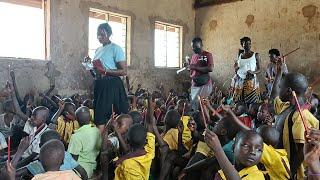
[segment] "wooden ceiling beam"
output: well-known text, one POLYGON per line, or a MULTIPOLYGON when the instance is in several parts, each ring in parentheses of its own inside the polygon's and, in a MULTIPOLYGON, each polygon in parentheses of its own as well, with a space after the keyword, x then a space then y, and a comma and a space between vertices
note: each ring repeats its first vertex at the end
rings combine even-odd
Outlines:
POLYGON ((217 5, 221 4, 234 2, 239 1, 244 1, 242 0, 195 0, 194 4, 194 8, 197 8, 195 9, 208 6, 217 5))

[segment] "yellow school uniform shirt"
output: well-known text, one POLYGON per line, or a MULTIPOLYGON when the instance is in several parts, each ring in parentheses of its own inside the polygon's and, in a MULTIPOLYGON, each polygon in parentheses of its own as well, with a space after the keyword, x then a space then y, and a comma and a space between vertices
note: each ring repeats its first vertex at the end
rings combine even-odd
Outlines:
POLYGON ((170 150, 178 150, 178 129, 174 128, 172 128, 168 130, 165 134, 163 138, 163 139, 168 145, 170 150))
MULTIPOLYGON (((265 178, 264 179, 264 174, 256 167, 258 166, 251 166, 253 167, 249 167, 242 169, 239 173, 239 175, 242 180, 264 180, 265 178)), ((221 178, 221 179, 226 180, 227 180, 222 170, 219 170, 218 172, 221 178)))
POLYGON ((189 130, 188 125, 190 118, 190 116, 182 116, 181 119, 183 123, 184 127, 184 129, 182 133, 182 139, 183 143, 187 150, 191 149, 193 143, 192 140, 192 133, 190 129, 189 130))
MULTIPOLYGON (((167 131, 163 138, 163 139, 168 145, 170 150, 178 150, 178 136, 179 132, 178 129, 174 128, 171 128, 171 129, 167 131)), ((184 128, 182 134, 182 141, 184 145, 187 150, 190 150, 192 146, 192 137, 190 129, 188 127, 188 123, 190 119, 190 117, 188 116, 183 116, 181 119, 183 123, 184 128)))
MULTIPOLYGON (((292 133, 295 143, 300 143, 304 144, 305 142, 305 131, 303 122, 298 110, 296 111, 295 111, 292 117, 293 124, 292 129, 292 133)), ((288 155, 288 159, 290 159, 290 145, 289 138, 288 121, 288 117, 287 117, 284 124, 283 135, 283 144, 286 151, 288 155)), ((302 112, 309 125, 309 129, 311 127, 317 129, 319 129, 319 122, 307 109, 303 109, 302 112)), ((276 114, 280 114, 282 112, 291 105, 290 104, 289 102, 282 102, 280 98, 276 97, 274 101, 274 107, 276 114)), ((302 164, 301 166, 298 170, 297 175, 298 173, 298 179, 303 179, 304 175, 304 168, 302 164)))
POLYGON ((196 152, 200 153, 207 157, 212 157, 214 154, 210 147, 204 142, 203 141, 199 141, 197 145, 196 152))
POLYGON ((147 132, 147 143, 144 148, 146 152, 146 154, 142 156, 132 158, 124 160, 123 162, 119 164, 115 171, 115 180, 147 180, 149 179, 150 169, 152 161, 155 156, 155 135, 151 133, 147 132))
POLYGON ((280 180, 290 179, 290 175, 288 171, 290 171, 290 166, 289 161, 287 157, 287 153, 286 150, 282 149, 275 149, 271 146, 266 144, 264 144, 263 151, 260 162, 263 163, 266 169, 267 170, 271 180, 277 180, 282 179, 280 180))
POLYGON ((56 130, 60 135, 63 139, 64 142, 68 144, 70 141, 71 136, 74 132, 76 130, 79 128, 79 124, 77 120, 71 121, 65 121, 63 117, 64 116, 60 116, 57 121, 57 126, 56 130))

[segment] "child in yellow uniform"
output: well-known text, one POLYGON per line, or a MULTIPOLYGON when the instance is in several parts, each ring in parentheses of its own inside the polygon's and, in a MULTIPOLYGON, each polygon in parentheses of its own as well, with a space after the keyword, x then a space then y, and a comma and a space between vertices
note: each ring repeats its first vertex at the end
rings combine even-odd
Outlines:
POLYGON ((257 165, 260 161, 263 149, 263 141, 259 134, 252 131, 243 131, 238 133, 237 137, 235 141, 234 149, 235 161, 235 166, 232 165, 225 154, 222 148, 219 140, 217 135, 210 130, 206 130, 205 137, 206 142, 213 150, 217 159, 222 170, 221 170, 216 173, 215 180, 237 179, 252 180, 264 180, 264 174, 258 169, 257 165))
POLYGON ((155 155, 155 136, 153 133, 153 127, 151 123, 149 117, 147 121, 147 131, 144 126, 140 124, 135 124, 129 129, 128 134, 128 142, 131 149, 129 153, 121 157, 116 163, 115 180, 147 180, 149 179, 151 163, 155 155))
POLYGON ((73 103, 65 102, 59 102, 59 108, 57 112, 54 115, 51 120, 52 123, 57 125, 56 127, 56 131, 59 133, 62 138, 63 141, 66 145, 69 144, 71 136, 74 132, 76 130, 79 128, 79 124, 75 117, 75 106, 73 103))
POLYGON ((179 133, 177 128, 180 123, 182 127, 183 125, 183 130, 181 135, 182 137, 182 141, 185 149, 188 150, 192 147, 192 138, 191 131, 188 126, 189 121, 191 117, 187 116, 181 117, 179 113, 175 110, 171 110, 166 114, 165 119, 166 129, 167 131, 164 136, 163 139, 168 145, 170 150, 178 150, 178 139, 179 133))
POLYGON ((276 127, 282 135, 281 137, 283 144, 284 149, 287 151, 290 164, 291 173, 293 178, 304 179, 305 176, 304 171, 303 160, 304 158, 303 149, 305 141, 305 128, 300 114, 297 107, 297 103, 300 105, 302 113, 303 118, 307 121, 307 128, 312 128, 319 129, 319 121, 311 114, 307 108, 307 104, 305 96, 308 86, 307 80, 305 76, 299 73, 291 73, 283 74, 285 68, 283 58, 277 64, 277 72, 271 94, 270 98, 274 103, 274 109, 276 113, 280 116, 284 116, 283 118, 278 120, 276 124, 276 127), (293 95, 293 90, 296 94, 298 102, 296 102, 295 98, 293 95))
POLYGON ((263 125, 257 129, 257 133, 263 138, 264 143, 263 147, 263 151, 261 159, 261 162, 265 167, 271 180, 275 180, 282 179, 280 180, 290 179, 291 174, 289 161, 287 157, 287 153, 285 149, 275 149, 277 146, 279 140, 280 134, 275 128, 271 126, 263 125))

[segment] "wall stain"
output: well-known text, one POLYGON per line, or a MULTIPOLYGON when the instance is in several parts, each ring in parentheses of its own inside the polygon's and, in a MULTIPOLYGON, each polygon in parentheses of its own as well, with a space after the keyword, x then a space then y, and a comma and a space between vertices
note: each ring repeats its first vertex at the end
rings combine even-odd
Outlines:
POLYGON ((209 24, 210 30, 210 31, 214 31, 216 28, 218 24, 217 25, 217 20, 211 20, 209 24))
POLYGON ((245 22, 249 28, 250 26, 251 28, 251 26, 254 21, 254 15, 248 15, 245 22))
POLYGON ((308 18, 308 22, 310 22, 312 18, 313 17, 314 17, 316 13, 317 7, 313 5, 307 5, 309 6, 304 6, 302 9, 303 16, 307 18, 308 18))
POLYGON ((283 13, 287 13, 288 9, 286 8, 282 8, 281 11, 283 13))

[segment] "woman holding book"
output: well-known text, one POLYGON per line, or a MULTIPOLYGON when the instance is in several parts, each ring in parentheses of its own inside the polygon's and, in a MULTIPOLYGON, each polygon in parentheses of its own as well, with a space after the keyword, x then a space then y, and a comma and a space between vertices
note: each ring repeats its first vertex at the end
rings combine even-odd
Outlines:
MULTIPOLYGON (((122 48, 118 45, 110 41, 110 37, 112 34, 112 29, 108 23, 103 23, 98 26, 97 33, 97 38, 102 45, 96 50, 95 55, 92 62, 95 76, 96 76, 94 84, 94 121, 97 126, 100 130, 102 132, 106 123, 106 120, 109 119, 113 111, 117 114, 128 113, 129 107, 127 95, 120 76, 125 76, 127 73, 127 66, 125 56, 122 48)), ((91 57, 86 56, 85 61, 91 61, 91 57)))

